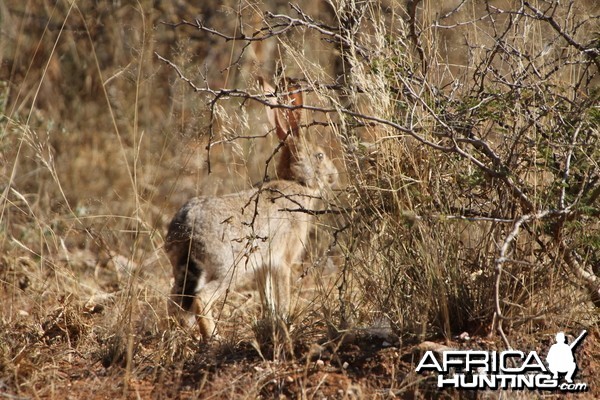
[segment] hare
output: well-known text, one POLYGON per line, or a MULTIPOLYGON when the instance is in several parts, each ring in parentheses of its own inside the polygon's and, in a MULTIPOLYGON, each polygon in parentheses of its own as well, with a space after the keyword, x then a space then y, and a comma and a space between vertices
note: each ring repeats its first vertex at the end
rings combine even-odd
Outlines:
MULTIPOLYGON (((215 325, 211 312, 212 303, 218 299, 232 286, 253 278, 257 282, 262 301, 276 315, 284 317, 289 310, 291 269, 293 264, 300 261, 314 215, 323 190, 335 184, 338 172, 334 164, 320 147, 308 141, 301 131, 300 122, 302 110, 298 108, 267 107, 268 118, 282 144, 277 167, 277 180, 265 182, 261 187, 221 196, 192 198, 176 213, 169 226, 165 247, 173 268, 174 283, 171 292, 170 313, 176 315, 182 310, 195 315, 202 340, 208 340, 215 332, 215 325)), ((303 98, 297 86, 289 86, 286 98, 287 106, 302 106, 303 98)), ((261 80, 264 91, 274 92, 272 88, 261 80)))

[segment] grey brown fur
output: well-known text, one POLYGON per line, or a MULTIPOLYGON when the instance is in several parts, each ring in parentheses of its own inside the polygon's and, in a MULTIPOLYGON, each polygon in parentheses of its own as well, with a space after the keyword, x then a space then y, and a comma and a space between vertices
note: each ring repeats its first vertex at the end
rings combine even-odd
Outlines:
MULTIPOLYGON (((188 201, 177 213, 170 224, 166 240, 166 249, 173 267, 174 284, 171 292, 170 313, 177 315, 182 310, 195 314, 201 337, 208 340, 214 333, 215 327, 211 312, 213 302, 222 297, 227 289, 249 279, 255 279, 264 302, 279 316, 288 313, 290 293, 290 274, 292 265, 300 261, 308 236, 313 217, 310 211, 315 210, 324 189, 334 184, 337 178, 337 169, 323 150, 305 138, 300 131, 300 110, 268 109, 269 120, 275 127, 279 139, 284 141, 277 169, 278 180, 263 183, 262 187, 217 197, 195 197, 188 201)), ((302 105, 301 93, 284 97, 288 105, 302 105)), ((263 83, 264 90, 273 91, 270 87, 263 83)))

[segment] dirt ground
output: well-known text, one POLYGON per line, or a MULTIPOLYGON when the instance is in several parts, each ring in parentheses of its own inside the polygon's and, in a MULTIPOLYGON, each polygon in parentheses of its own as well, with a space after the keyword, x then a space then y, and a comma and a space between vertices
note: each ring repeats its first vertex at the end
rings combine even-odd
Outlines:
MULTIPOLYGON (((266 345, 258 352, 256 342, 241 341, 236 343, 215 340, 208 345, 197 343, 187 335, 183 340, 176 331, 172 337, 151 335, 138 339, 130 346, 110 336, 99 351, 91 351, 82 335, 90 334, 79 329, 92 329, 93 315, 89 317, 87 328, 77 324, 70 327, 64 324, 69 315, 63 315, 42 326, 43 332, 32 332, 31 327, 15 326, 21 332, 3 330, 4 346, 21 346, 8 365, 5 351, 0 378, 1 397, 12 399, 44 398, 49 399, 218 399, 300 398, 313 399, 355 399, 504 398, 552 398, 562 396, 554 392, 530 391, 471 391, 436 388, 436 375, 431 373, 417 374, 414 369, 426 350, 437 352, 449 349, 470 349, 501 350, 505 347, 498 340, 464 335, 451 341, 422 342, 401 340, 390 334, 361 332, 330 341, 318 337, 295 342, 293 351, 284 351, 274 358, 273 347, 266 345)), ((579 369, 574 381, 588 383, 588 389, 585 393, 569 394, 571 398, 592 399, 600 396, 598 331, 589 334, 576 353, 579 369)), ((532 343, 530 337, 520 340, 513 346, 526 352, 534 350, 544 356, 553 341, 552 335, 544 335, 542 342, 532 343)))

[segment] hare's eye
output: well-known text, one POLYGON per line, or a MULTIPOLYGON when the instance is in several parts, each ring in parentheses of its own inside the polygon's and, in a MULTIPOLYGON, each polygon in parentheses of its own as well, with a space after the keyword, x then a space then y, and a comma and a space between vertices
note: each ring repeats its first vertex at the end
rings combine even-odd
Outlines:
POLYGON ((317 159, 317 160, 322 161, 324 158, 324 154, 320 152, 315 155, 317 159))

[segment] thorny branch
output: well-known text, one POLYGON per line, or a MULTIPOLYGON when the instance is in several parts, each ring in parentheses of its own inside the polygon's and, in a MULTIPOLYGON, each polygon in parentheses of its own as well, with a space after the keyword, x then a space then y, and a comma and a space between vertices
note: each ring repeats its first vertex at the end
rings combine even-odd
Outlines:
POLYGON ((564 30, 556 21, 551 15, 549 16, 544 13, 529 3, 526 0, 523 4, 527 7, 534 12, 536 18, 543 21, 547 22, 564 40, 579 51, 588 56, 596 65, 600 70, 600 49, 593 47, 587 47, 579 43, 575 40, 568 34, 564 30))
MULTIPOLYGON (((491 6, 489 7, 500 13, 513 14, 537 19, 548 23, 568 44, 587 56, 595 64, 598 69, 600 69, 600 48, 589 45, 587 46, 580 43, 565 31, 552 15, 548 15, 547 13, 540 10, 527 1, 522 4, 534 13, 532 14, 526 14, 523 9, 516 11, 509 11, 503 10, 497 7, 491 6)), ((555 8, 558 6, 558 2, 551 6, 555 8)))

